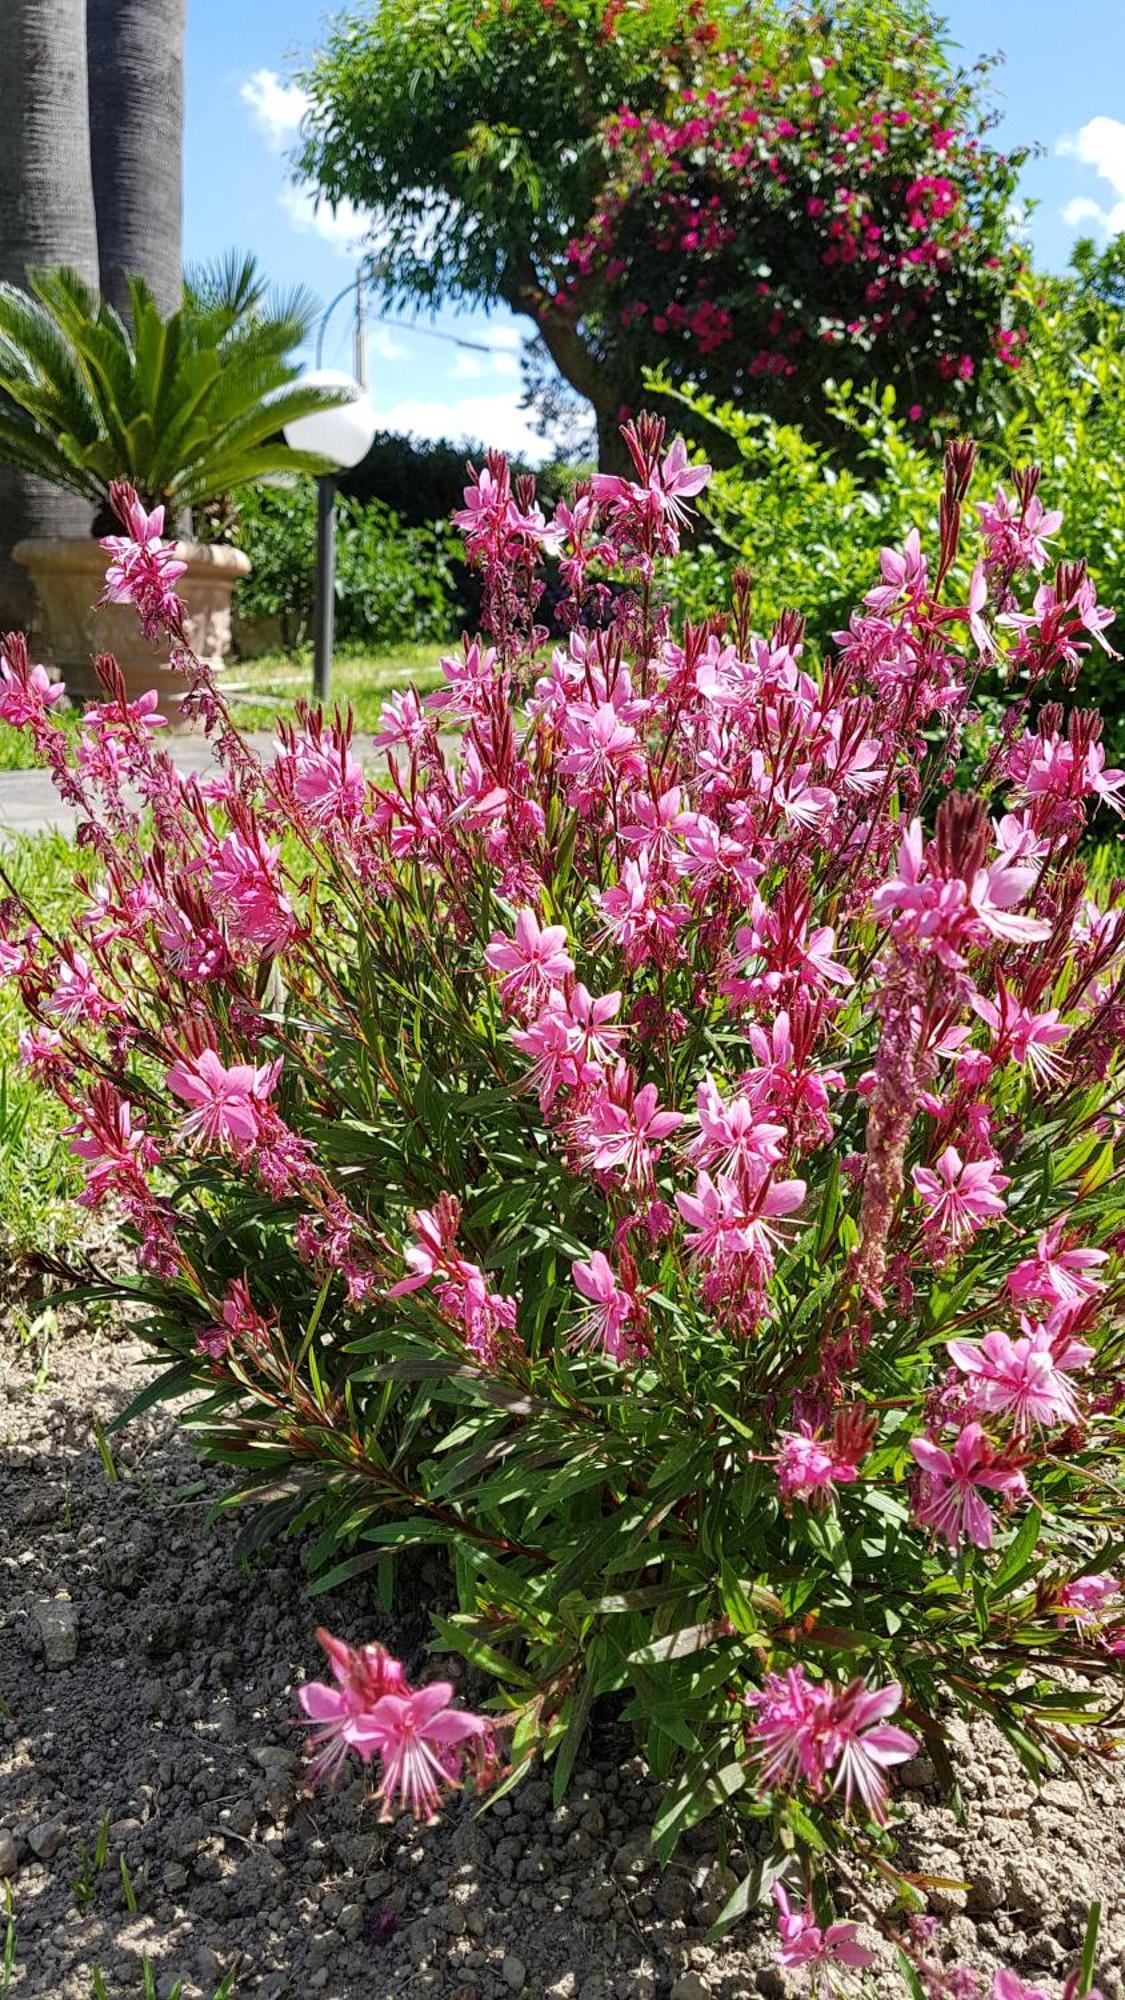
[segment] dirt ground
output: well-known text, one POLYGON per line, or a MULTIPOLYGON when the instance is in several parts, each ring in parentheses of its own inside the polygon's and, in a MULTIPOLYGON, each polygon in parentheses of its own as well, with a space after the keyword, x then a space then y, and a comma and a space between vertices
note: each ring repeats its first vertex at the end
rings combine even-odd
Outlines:
MULTIPOLYGON (((360 1781, 312 1798, 305 1789, 293 1686, 320 1669, 313 1628, 322 1621, 352 1640, 383 1635, 416 1672, 423 1667, 427 1620, 420 1595, 383 1631, 359 1594, 308 1601, 296 1548, 240 1563, 232 1519, 207 1520, 222 1483, 201 1468, 167 1410, 155 1409, 113 1440, 114 1480, 94 1447, 94 1416, 106 1423, 143 1381, 143 1351, 127 1334, 81 1330, 57 1336, 45 1367, 32 1347, 0 1336, 0 1876, 8 1880, 15 1943, 12 2000, 93 2000, 98 1973, 108 2000, 143 1995, 146 1957, 161 2000, 182 1980, 182 2000, 210 2000, 229 1974, 232 2000, 422 2000, 724 2000, 782 1993, 770 1918, 752 1919, 723 1946, 707 1945, 704 1932, 734 1884, 713 1827, 698 1828, 670 1870, 658 1875, 646 1846, 654 1796, 618 1727, 596 1729, 565 1805, 552 1811, 547 1785, 535 1779, 482 1815, 458 1799, 431 1830, 381 1826, 360 1781), (78 1643, 71 1664, 47 1664, 43 1626, 51 1649, 78 1643)), ((1104 1901, 1099 1979, 1107 2000, 1125 2000, 1125 1767, 1105 1763, 1055 1777, 1034 1797, 1003 1743, 986 1724, 962 1732, 963 1812, 941 1802, 925 1759, 905 1768, 903 1791, 909 1863, 968 1886, 937 1892, 947 1954, 988 1972, 1005 1963, 1054 1997, 1078 1955, 1088 1902, 1104 1901)), ((875 1976, 879 1994, 899 1991, 890 1971, 875 1976)), ((0 1996, 6 1917, 0 1881, 0 1996)))

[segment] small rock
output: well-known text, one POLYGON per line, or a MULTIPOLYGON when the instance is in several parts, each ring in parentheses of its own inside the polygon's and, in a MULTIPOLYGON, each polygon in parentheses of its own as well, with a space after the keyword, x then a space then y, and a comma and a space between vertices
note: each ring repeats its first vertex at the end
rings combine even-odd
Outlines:
POLYGON ((9 1877, 14 1874, 18 1864, 18 1848, 14 1836, 6 1829, 0 1828, 0 1878, 9 1877))
POLYGON ((681 1975, 675 1982, 671 1990, 670 2000, 710 2000, 710 1989, 700 1974, 694 1971, 688 1971, 681 1975))
POLYGON ((60 1597, 42 1602, 36 1606, 33 1614, 46 1664, 53 1669, 68 1665, 76 1660, 78 1648, 78 1613, 73 1603, 67 1598, 60 1597))
POLYGON ((163 1871, 162 1879, 165 1890, 170 1894, 176 1894, 183 1890, 187 1885, 189 1878, 188 1870, 181 1863, 173 1862, 167 1865, 163 1871))
POLYGON ((693 1897, 690 1884, 684 1875, 670 1868, 660 1879, 656 1891, 656 1903, 661 1914, 670 1919, 683 1918, 691 1906, 693 1897))
POLYGON ((526 1984, 527 1974, 524 1962, 513 1954, 506 1954, 503 1960, 502 1971, 505 1982, 512 1991, 518 1993, 522 1991, 526 1984))
POLYGON ((32 1827, 28 1835, 29 1844, 34 1854, 41 1860, 49 1860, 57 1853, 66 1837, 66 1823, 58 1818, 41 1822, 32 1827))
POLYGON ((1058 1779, 1050 1779, 1040 1789, 1039 1797, 1043 1803, 1050 1805, 1063 1812, 1076 1815, 1082 1813, 1085 1807, 1085 1801, 1081 1787, 1073 1781, 1058 1779))
POLYGON ((282 1746, 266 1745, 250 1749, 251 1760, 261 1769, 268 1774, 295 1773, 299 1770, 301 1761, 297 1753, 282 1746))

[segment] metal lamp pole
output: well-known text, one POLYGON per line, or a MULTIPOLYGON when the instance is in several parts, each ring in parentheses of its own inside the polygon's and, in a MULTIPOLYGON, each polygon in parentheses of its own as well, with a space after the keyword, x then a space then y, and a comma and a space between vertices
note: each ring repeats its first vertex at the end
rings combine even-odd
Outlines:
POLYGON ((330 678, 334 638, 335 563, 335 508, 336 474, 328 473, 317 477, 317 521, 314 596, 314 661, 313 694, 316 701, 327 704, 330 693, 330 678))

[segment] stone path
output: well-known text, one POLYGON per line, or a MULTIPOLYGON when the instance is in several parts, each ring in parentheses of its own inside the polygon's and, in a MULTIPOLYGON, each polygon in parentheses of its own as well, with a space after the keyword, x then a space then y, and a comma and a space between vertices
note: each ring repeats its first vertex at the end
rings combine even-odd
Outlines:
MULTIPOLYGON (((0 834, 20 835, 50 830, 73 833, 76 813, 58 797, 47 771, 39 769, 0 772, 0 834)), ((166 745, 180 771, 204 776, 213 774, 217 768, 212 743, 204 736, 184 732, 166 740, 166 745)), ((271 731, 248 734, 247 742, 262 755, 272 756, 275 739, 271 731)))

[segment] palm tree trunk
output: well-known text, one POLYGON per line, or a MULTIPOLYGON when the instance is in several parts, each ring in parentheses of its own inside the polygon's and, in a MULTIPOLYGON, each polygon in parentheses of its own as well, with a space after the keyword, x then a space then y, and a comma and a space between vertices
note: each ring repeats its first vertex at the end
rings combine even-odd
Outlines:
MULTIPOLYGON (((0 279, 22 285, 29 265, 69 264, 93 285, 98 281, 97 242, 90 165, 84 0, 0 0, 0 279)), ((0 629, 29 624, 35 601, 27 572, 10 562, 10 547, 26 535, 88 534, 91 510, 84 501, 0 463, 0 629)))
POLYGON ((86 0, 89 75, 91 154, 102 294, 123 314, 128 310, 127 274, 142 276, 149 283, 162 314, 178 308, 182 293, 182 165, 184 0, 86 0))

